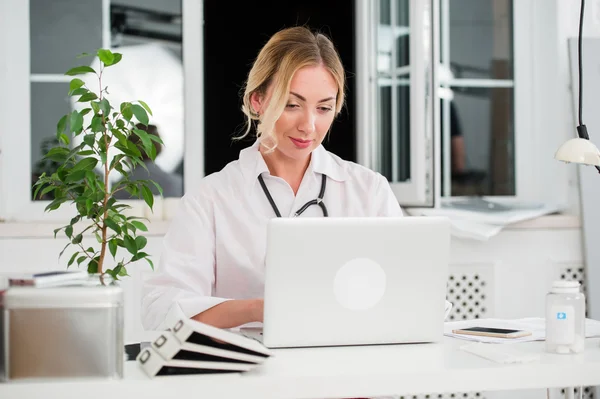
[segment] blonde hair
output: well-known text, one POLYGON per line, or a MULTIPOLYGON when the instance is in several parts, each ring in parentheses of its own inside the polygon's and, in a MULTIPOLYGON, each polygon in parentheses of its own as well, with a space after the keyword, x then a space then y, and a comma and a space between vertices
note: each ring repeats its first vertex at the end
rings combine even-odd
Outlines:
POLYGON ((345 72, 337 50, 330 39, 322 33, 312 31, 305 27, 298 26, 284 29, 274 34, 260 51, 248 75, 244 90, 242 110, 246 117, 246 128, 245 133, 236 139, 241 139, 247 136, 254 123, 256 128, 256 134, 261 143, 271 151, 277 146, 277 142, 274 130, 275 124, 285 109, 292 78, 296 71, 304 67, 321 65, 329 71, 337 84, 338 90, 336 98, 335 115, 337 116, 343 107, 345 99, 345 72), (267 106, 260 115, 255 112, 251 104, 251 95, 256 93, 264 98, 271 83, 273 87, 272 95, 267 106))

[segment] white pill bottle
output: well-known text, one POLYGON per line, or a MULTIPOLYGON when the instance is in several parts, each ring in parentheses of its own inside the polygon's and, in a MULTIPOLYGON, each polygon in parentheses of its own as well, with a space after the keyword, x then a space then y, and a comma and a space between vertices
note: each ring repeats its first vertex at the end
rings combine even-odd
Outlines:
POLYGON ((585 334, 585 296, 581 291, 580 283, 576 281, 559 280, 554 282, 550 291, 546 297, 546 316, 545 320, 546 332, 546 351, 550 353, 565 354, 578 353, 583 352, 584 348, 585 334))

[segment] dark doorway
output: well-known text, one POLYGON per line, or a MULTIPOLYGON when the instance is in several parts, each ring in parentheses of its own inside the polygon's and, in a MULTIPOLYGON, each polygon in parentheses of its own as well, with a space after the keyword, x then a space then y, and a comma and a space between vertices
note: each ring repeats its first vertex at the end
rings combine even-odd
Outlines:
POLYGON ((241 110, 241 90, 251 65, 260 49, 272 34, 283 28, 298 25, 307 25, 324 33, 331 37, 338 49, 347 73, 347 99, 346 106, 333 124, 330 136, 322 143, 326 149, 349 161, 356 161, 355 100, 355 42, 354 1, 342 0, 304 0, 300 2, 274 1, 242 1, 233 3, 228 1, 206 0, 204 4, 205 136, 205 175, 221 170, 228 163, 238 158, 240 150, 253 143, 253 137, 240 142, 232 142, 232 137, 244 131, 244 116, 241 110))

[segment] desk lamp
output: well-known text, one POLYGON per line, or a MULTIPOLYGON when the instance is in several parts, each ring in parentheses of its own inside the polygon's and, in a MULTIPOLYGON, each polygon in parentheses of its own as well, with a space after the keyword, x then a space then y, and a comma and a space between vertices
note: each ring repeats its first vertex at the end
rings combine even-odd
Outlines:
POLYGON ((579 125, 577 126, 578 138, 573 138, 565 142, 555 153, 555 159, 568 163, 577 163, 581 164, 594 165, 600 173, 600 152, 597 147, 590 141, 586 126, 582 123, 582 37, 584 10, 585 0, 581 0, 581 6, 579 26, 578 45, 578 83, 579 87, 578 98, 578 119, 579 125))

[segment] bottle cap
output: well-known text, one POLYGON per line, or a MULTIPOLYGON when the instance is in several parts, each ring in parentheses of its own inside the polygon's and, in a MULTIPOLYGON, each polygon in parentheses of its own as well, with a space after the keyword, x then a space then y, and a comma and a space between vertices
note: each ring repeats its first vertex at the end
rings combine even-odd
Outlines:
POLYGON ((568 280, 558 280, 553 282, 551 292, 556 293, 580 293, 580 284, 578 281, 568 280))

